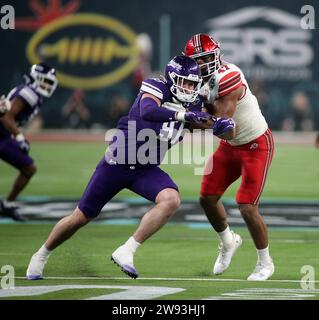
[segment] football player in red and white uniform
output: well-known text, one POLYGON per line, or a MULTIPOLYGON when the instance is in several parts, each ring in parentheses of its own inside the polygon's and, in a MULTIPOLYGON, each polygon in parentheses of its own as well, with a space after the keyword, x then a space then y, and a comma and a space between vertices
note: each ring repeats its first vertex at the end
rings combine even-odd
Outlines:
POLYGON ((268 127, 267 123, 260 110, 257 99, 252 93, 242 72, 236 65, 221 60, 219 43, 207 34, 195 34, 187 43, 184 51, 185 55, 195 58, 201 69, 204 84, 200 93, 206 97, 208 111, 218 118, 212 130, 221 140, 218 148, 209 160, 209 166, 213 165, 211 172, 203 176, 200 201, 209 221, 221 240, 219 254, 213 269, 214 274, 221 274, 227 269, 236 250, 240 247, 242 240, 240 236, 229 229, 226 211, 221 201, 221 197, 229 186, 241 176, 241 184, 236 196, 236 200, 243 218, 249 230, 257 250, 257 266, 247 280, 266 280, 274 273, 274 265, 269 253, 267 228, 258 208, 259 200, 263 190, 270 165, 272 161, 274 150, 274 144, 272 134, 268 127))

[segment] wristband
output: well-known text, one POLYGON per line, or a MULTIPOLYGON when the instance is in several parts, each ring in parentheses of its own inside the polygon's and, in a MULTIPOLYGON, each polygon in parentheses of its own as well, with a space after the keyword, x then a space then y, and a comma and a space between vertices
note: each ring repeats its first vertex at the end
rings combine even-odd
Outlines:
POLYGON ((176 112, 175 117, 176 120, 181 122, 185 122, 185 112, 176 112))

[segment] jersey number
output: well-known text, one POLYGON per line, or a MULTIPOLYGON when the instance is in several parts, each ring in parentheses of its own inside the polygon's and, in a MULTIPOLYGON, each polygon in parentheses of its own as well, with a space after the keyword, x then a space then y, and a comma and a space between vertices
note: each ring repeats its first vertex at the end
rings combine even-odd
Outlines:
POLYGON ((178 142, 184 128, 184 124, 182 121, 179 126, 178 131, 175 127, 176 122, 174 121, 172 122, 167 122, 163 123, 163 125, 160 131, 159 138, 162 141, 170 141, 170 142, 172 145, 178 142), (175 132, 175 136, 173 138, 173 136, 175 132))
POLYGON ((218 73, 222 73, 230 69, 229 68, 227 65, 223 66, 222 68, 218 69, 218 73))

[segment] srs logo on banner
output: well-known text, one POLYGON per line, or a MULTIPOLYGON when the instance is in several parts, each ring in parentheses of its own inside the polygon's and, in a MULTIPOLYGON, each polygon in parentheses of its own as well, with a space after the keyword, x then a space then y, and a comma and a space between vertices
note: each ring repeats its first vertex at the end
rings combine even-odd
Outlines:
POLYGON ((313 37, 312 30, 301 28, 300 23, 302 17, 299 12, 295 15, 279 9, 270 7, 266 7, 253 6, 243 8, 211 19, 205 22, 211 33, 221 44, 225 59, 241 66, 245 74, 250 78, 257 77, 266 80, 283 80, 290 81, 307 80, 312 79, 312 70, 311 66, 314 60, 313 37))

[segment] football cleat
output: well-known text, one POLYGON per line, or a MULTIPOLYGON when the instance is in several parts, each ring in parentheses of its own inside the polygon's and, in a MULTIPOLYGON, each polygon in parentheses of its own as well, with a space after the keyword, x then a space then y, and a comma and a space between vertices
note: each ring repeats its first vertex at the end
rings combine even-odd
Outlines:
POLYGON ((266 263, 258 261, 256 265, 255 269, 251 275, 247 278, 247 280, 254 281, 264 281, 270 278, 274 272, 275 269, 274 266, 272 259, 267 263, 266 263))
POLYGON ((128 251, 124 245, 122 245, 116 250, 115 250, 111 256, 111 260, 117 265, 121 268, 122 271, 130 277, 134 279, 136 279, 139 275, 133 264, 133 256, 132 252, 128 251))
POLYGON ((4 201, 1 201, 0 206, 0 215, 3 217, 9 217, 16 221, 26 221, 26 219, 20 215, 17 211, 18 207, 15 203, 10 203, 10 205, 4 203, 4 201))
POLYGON ((242 243, 242 239, 241 236, 231 231, 231 232, 233 236, 233 240, 231 244, 227 246, 226 246, 221 242, 219 245, 219 254, 216 261, 213 269, 213 273, 216 275, 222 274, 229 266, 232 258, 235 253, 242 243))
POLYGON ((26 278, 29 280, 38 280, 43 279, 43 271, 44 267, 48 260, 49 256, 45 257, 45 256, 38 254, 40 253, 35 253, 32 257, 29 264, 26 274, 26 278))

